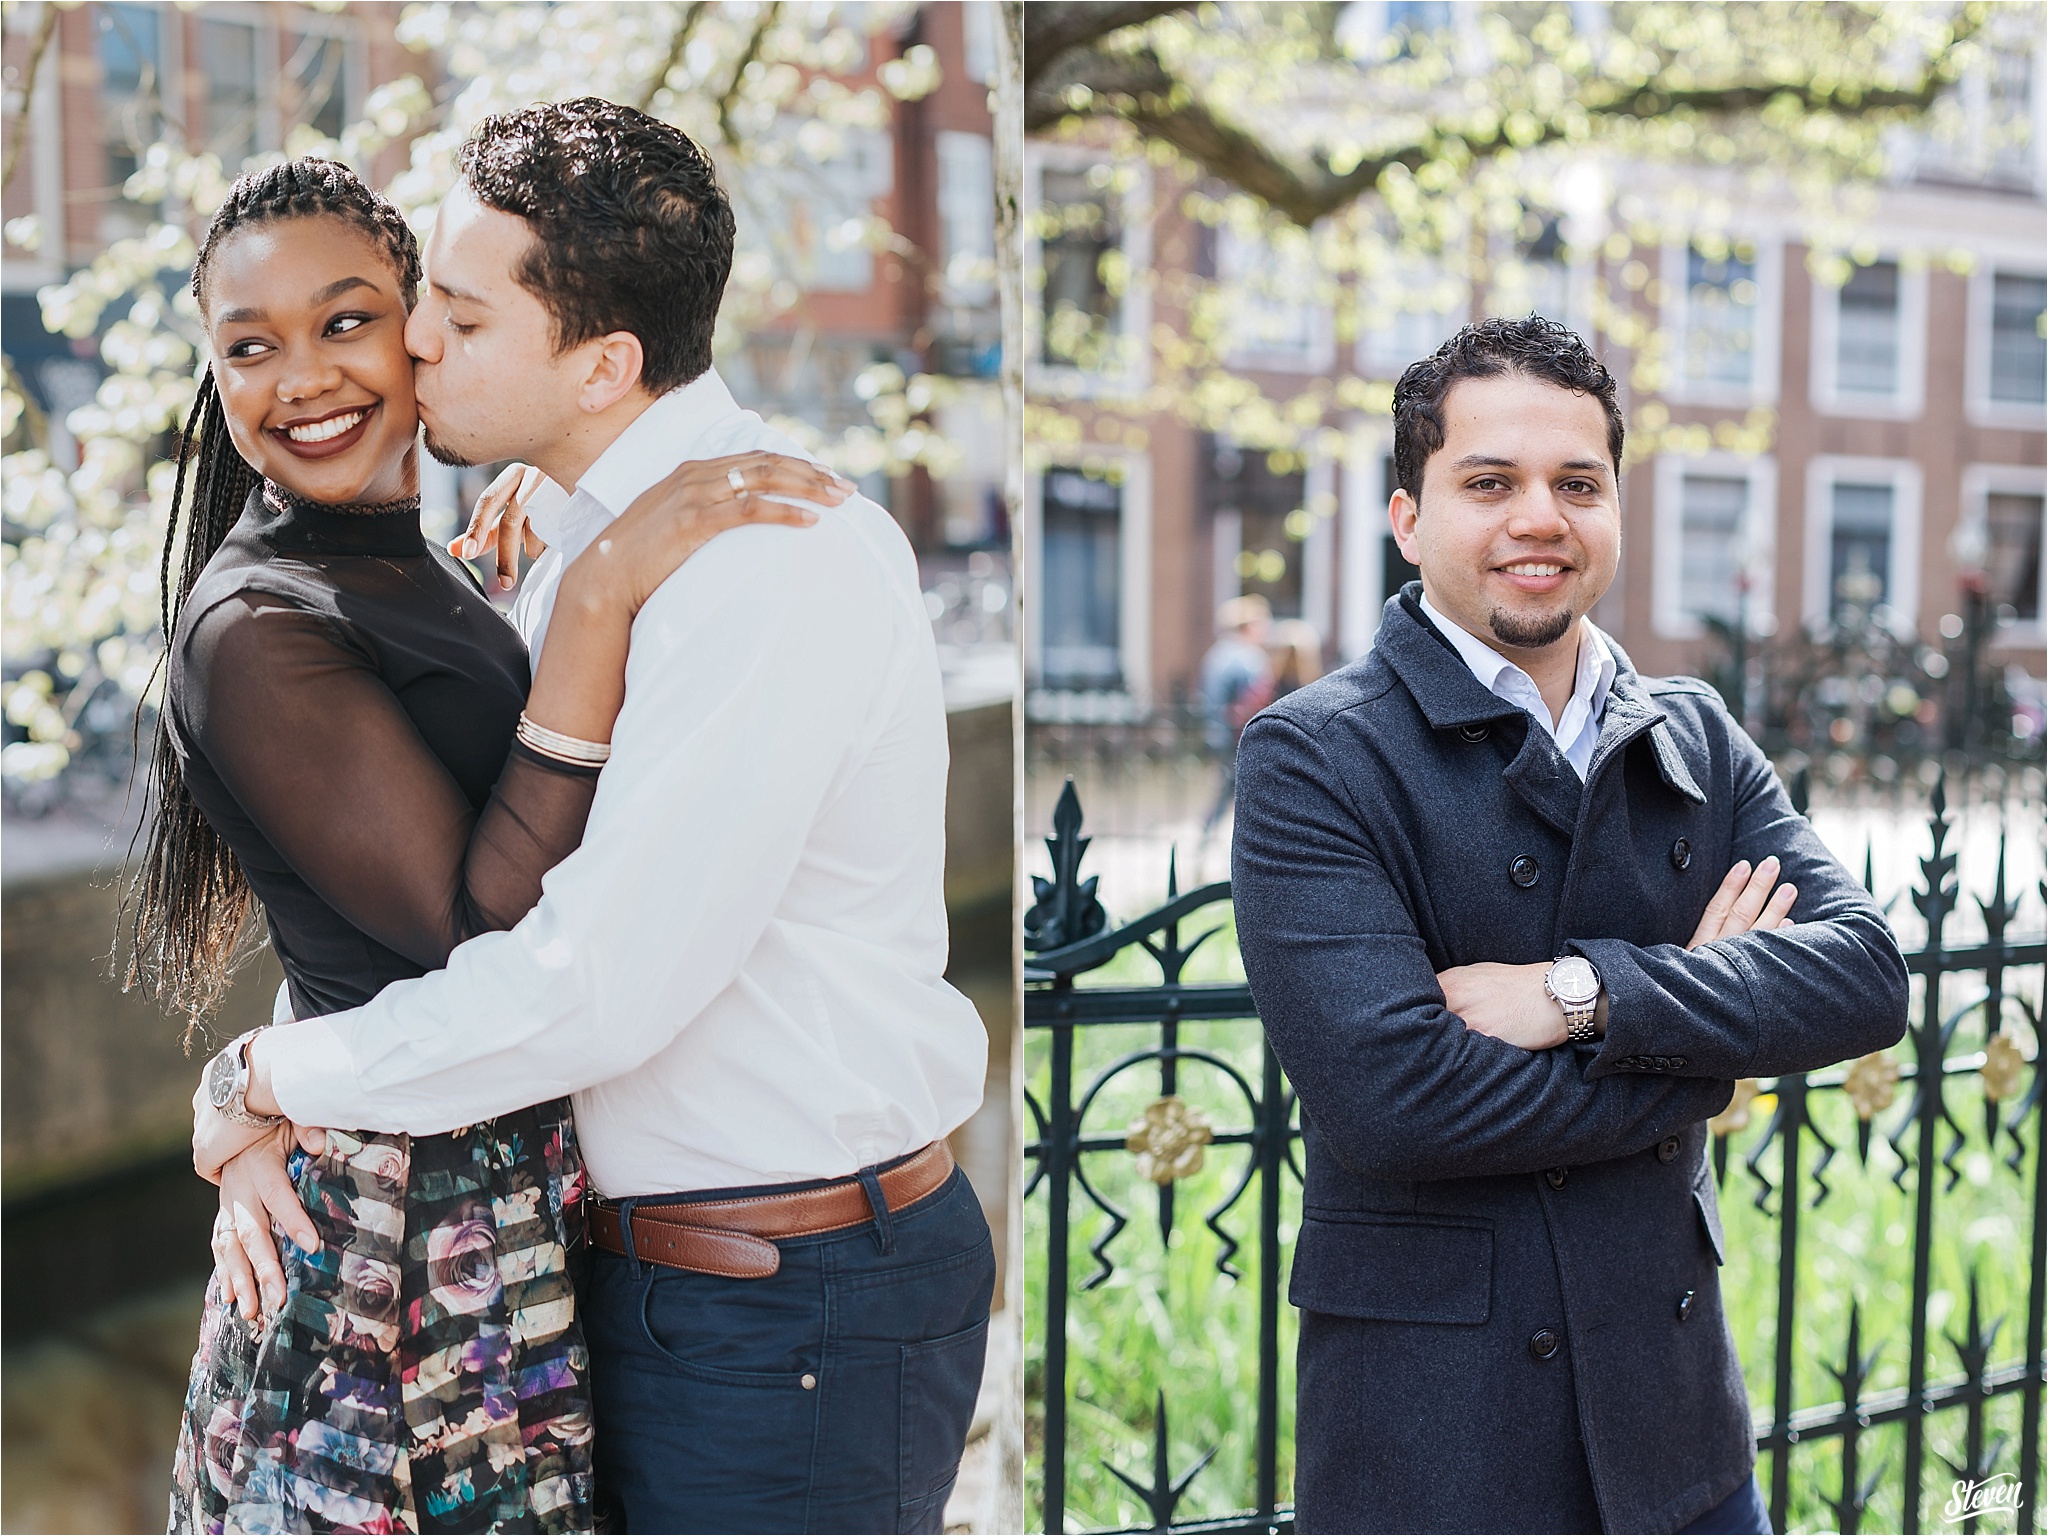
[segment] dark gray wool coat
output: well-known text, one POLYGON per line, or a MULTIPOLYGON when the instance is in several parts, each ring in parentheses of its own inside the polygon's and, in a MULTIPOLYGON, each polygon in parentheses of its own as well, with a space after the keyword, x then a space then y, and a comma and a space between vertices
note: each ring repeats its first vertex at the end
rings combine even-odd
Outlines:
POLYGON ((1420 611, 1413 583, 1392 601, 1369 657, 1285 698, 1251 722, 1239 751, 1232 885, 1245 969, 1267 1033, 1304 1106, 1307 1186, 1289 1296, 1300 1310, 1296 1498, 1301 1531, 1673 1531, 1712 1508, 1752 1474, 1751 1412, 1717 1285, 1722 1239, 1703 1122, 1728 1105, 1734 1079, 1818 1068, 1896 1043, 1906 1027, 1907 970, 1878 909, 1793 810, 1769 763, 1699 680, 1640 678, 1622 655, 1585 784, 1535 721, 1482 686, 1420 611), (1465 1029, 1445 1008, 1435 972, 1474 962, 1536 963, 1572 951, 1593 961, 1610 995, 1605 1040, 1532 1053, 1465 1029), (1794 928, 1683 948, 1727 868, 1774 853, 1799 889, 1794 928))

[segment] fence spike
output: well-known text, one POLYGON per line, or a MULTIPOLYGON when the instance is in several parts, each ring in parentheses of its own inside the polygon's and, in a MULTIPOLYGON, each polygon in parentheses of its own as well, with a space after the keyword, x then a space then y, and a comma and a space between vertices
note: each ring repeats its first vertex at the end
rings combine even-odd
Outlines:
POLYGON ((1174 1511, 1179 1501, 1196 1476, 1213 1460, 1219 1448, 1213 1447, 1200 1456, 1192 1466, 1176 1480, 1170 1473, 1169 1428, 1163 1388, 1157 1394, 1155 1415, 1152 1482, 1149 1486, 1142 1484, 1105 1459, 1101 1464, 1142 1499, 1153 1519, 1152 1531, 1165 1532, 1170 1530, 1174 1511))

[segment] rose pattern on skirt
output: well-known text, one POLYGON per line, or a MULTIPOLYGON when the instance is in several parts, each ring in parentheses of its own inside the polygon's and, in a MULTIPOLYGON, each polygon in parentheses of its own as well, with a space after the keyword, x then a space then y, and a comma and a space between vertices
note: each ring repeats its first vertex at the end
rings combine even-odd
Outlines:
POLYGON ((170 1507, 171 1531, 417 1531, 427 1521, 464 1528, 578 1532, 592 1529, 588 1361, 566 1262, 582 1235, 584 1174, 567 1101, 559 1100, 443 1135, 413 1138, 332 1131, 322 1157, 294 1154, 290 1171, 323 1245, 311 1256, 280 1240, 288 1297, 274 1320, 253 1330, 223 1301, 218 1275, 208 1290, 181 1429, 170 1507))

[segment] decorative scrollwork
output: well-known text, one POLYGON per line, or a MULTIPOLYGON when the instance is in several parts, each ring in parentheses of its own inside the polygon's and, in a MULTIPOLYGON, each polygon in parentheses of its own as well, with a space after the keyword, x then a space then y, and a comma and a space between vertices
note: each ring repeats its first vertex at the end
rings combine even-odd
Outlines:
POLYGON ((1760 1092, 1759 1079, 1745 1078, 1736 1082, 1730 1104, 1722 1111, 1707 1122, 1707 1129, 1713 1136, 1725 1136, 1746 1128, 1750 1122, 1750 1105, 1760 1092))
POLYGON ((1981 1075, 1986 1099, 1994 1103, 2011 1098, 2019 1089, 2026 1065, 2026 1058, 2016 1033, 2008 1026, 1992 1037, 1987 1044, 1981 1075))
POLYGON ((1843 1084, 1843 1090, 1854 1106, 1859 1120, 1867 1123, 1877 1114, 1889 1108, 1895 1100, 1901 1073, 1899 1063, 1886 1051, 1877 1051, 1859 1058, 1850 1068, 1843 1084))
POLYGON ((1203 1165, 1205 1148, 1215 1137, 1206 1115, 1176 1095, 1165 1095, 1147 1107, 1140 1119, 1131 1124, 1125 1145, 1136 1156, 1139 1175, 1164 1187, 1198 1172, 1203 1165))

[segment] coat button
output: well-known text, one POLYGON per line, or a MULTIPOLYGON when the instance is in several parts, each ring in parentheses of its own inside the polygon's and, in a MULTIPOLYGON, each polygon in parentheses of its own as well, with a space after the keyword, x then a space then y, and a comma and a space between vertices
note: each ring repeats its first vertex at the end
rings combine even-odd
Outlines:
POLYGON ((1548 1360, 1557 1353, 1561 1341, 1557 1332, 1549 1328, 1539 1329, 1530 1339, 1528 1346, 1532 1356, 1539 1360, 1548 1360))
POLYGON ((1680 838, 1673 845, 1670 852, 1670 860, 1675 869, 1682 871, 1689 866, 1691 859, 1691 847, 1688 839, 1680 838))
POLYGON ((1678 1322, 1684 1323, 1688 1318, 1694 1302, 1695 1292, 1688 1290, 1680 1296, 1676 1310, 1678 1322))
POLYGON ((1540 867, 1536 859, 1525 854, 1516 857, 1511 863, 1509 872, 1512 883, 1524 889, 1535 886, 1540 878, 1540 867))
POLYGON ((1486 740, 1490 733, 1490 727, 1482 722, 1459 727, 1459 734, 1466 742, 1477 743, 1486 740))
POLYGON ((1547 1171, 1544 1176, 1550 1187, 1554 1190, 1561 1189, 1567 1181, 1568 1173, 1567 1168, 1554 1168, 1547 1171))
POLYGON ((1680 1139, 1675 1135, 1666 1138, 1658 1144, 1656 1151, 1659 1161, 1667 1164, 1674 1160, 1680 1149, 1680 1139))

